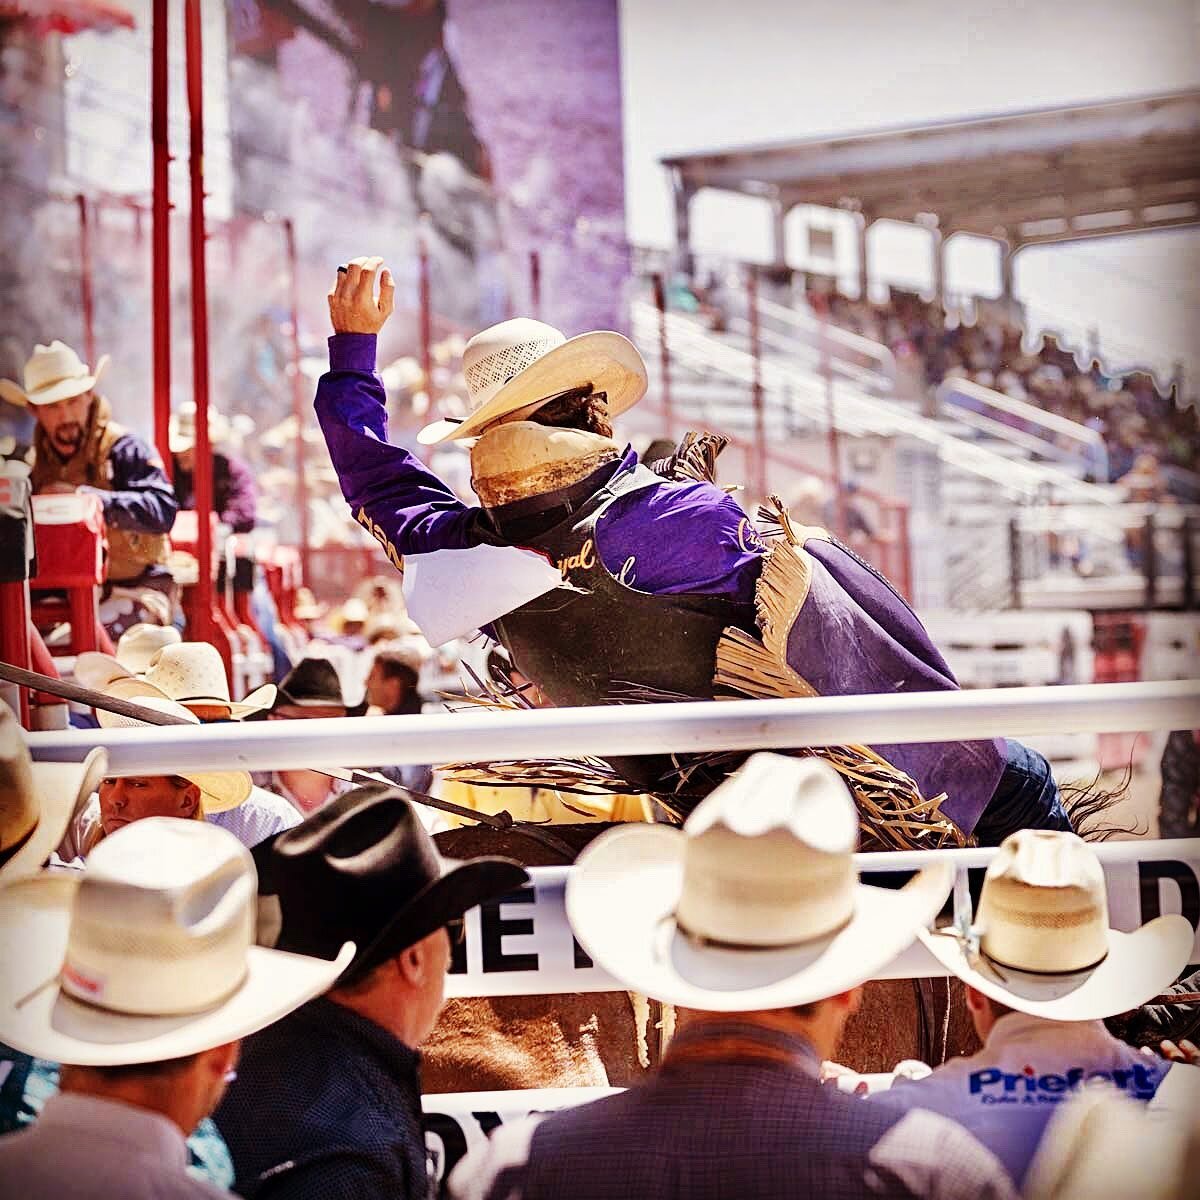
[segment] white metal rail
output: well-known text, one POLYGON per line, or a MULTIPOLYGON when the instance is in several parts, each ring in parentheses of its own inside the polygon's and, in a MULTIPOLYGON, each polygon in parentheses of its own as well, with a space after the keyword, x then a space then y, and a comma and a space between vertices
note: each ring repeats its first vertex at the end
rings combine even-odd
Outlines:
POLYGON ((847 744, 896 744, 1071 732, 1122 732, 1200 728, 1200 681, 988 689, 958 692, 823 697, 788 700, 724 701, 445 714, 285 722, 33 733, 27 738, 34 758, 40 761, 77 761, 96 745, 106 747, 112 775, 169 774, 215 768, 258 770, 281 768, 362 767, 461 760, 486 761, 527 758, 650 754, 672 751, 746 750, 847 744))

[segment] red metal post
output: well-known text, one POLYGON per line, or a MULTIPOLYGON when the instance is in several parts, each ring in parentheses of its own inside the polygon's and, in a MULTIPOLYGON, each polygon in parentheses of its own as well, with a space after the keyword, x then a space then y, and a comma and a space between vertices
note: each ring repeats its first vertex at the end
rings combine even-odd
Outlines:
POLYGON ((912 572, 910 532, 909 518, 910 512, 908 503, 900 503, 895 510, 897 519, 898 564, 899 576, 897 583, 903 596, 908 600, 910 604, 914 602, 912 572))
POLYGON ((767 491, 767 455, 764 398, 761 376, 761 346, 758 301, 758 276, 756 267, 748 267, 747 288, 750 334, 750 351, 752 359, 752 381, 751 390, 755 421, 755 452, 754 477, 756 493, 753 499, 757 502, 765 498, 767 491))
POLYGON ((81 301, 85 358, 91 368, 97 363, 94 321, 94 286, 91 230, 92 210, 87 197, 81 193, 76 196, 80 222, 80 271, 81 301))
POLYGON ((664 279, 662 273, 653 273, 652 278, 654 298, 659 317, 659 343, 661 400, 666 437, 674 437, 674 419, 670 383, 669 348, 668 344, 666 292, 664 279))
POLYGON ((541 319, 541 276, 540 255, 537 250, 532 250, 529 255, 530 265, 530 294, 531 316, 541 319))
POLYGON ((171 408, 170 283, 170 235, 168 109, 168 0, 154 0, 152 18, 151 122, 153 163, 152 238, 152 309, 154 386, 153 391, 153 415, 154 443, 169 475, 173 474, 173 465, 169 447, 169 424, 171 408))
POLYGON ((304 380, 301 371, 301 348, 299 336, 299 301, 298 258, 294 226, 292 218, 285 218, 283 222, 289 278, 289 301, 291 332, 291 362, 293 410, 297 428, 295 469, 296 473, 296 499, 299 523, 299 548, 302 582, 307 585, 311 577, 309 507, 306 476, 306 443, 303 435, 306 423, 304 380))
POLYGON ((205 204, 203 165, 204 153, 201 0, 185 0, 186 71, 190 137, 189 141, 191 284, 193 351, 193 395, 196 407, 194 468, 195 508, 197 516, 197 545, 198 577, 196 615, 201 628, 189 630, 189 638, 220 643, 214 623, 214 594, 212 528, 213 490, 211 446, 209 428, 209 384, 205 204))

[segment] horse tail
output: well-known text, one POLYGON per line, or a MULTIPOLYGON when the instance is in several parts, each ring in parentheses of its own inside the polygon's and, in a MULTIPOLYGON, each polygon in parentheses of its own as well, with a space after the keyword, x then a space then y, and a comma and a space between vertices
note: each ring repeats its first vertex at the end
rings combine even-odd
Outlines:
POLYGON ((1124 769, 1121 779, 1112 787, 1101 786, 1103 771, 1099 769, 1091 780, 1064 783, 1060 787, 1060 795, 1073 829, 1083 840, 1091 842, 1104 842, 1117 835, 1141 837, 1148 833, 1148 828, 1134 816, 1128 823, 1119 823, 1110 812, 1127 797, 1133 774, 1132 756, 1124 769))

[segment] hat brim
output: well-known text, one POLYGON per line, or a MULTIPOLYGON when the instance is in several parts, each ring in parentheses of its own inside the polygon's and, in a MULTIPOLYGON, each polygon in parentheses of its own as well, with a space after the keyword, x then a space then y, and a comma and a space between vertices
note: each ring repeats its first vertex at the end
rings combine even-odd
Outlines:
POLYGON ((276 684, 264 684, 238 702, 233 702, 223 697, 190 697, 185 701, 174 700, 159 688, 145 679, 131 674, 112 659, 121 672, 95 690, 102 690, 113 697, 135 702, 140 698, 152 698, 169 701, 189 710, 192 705, 223 706, 229 708, 229 719, 239 721, 259 713, 269 711, 274 704, 278 694, 276 684))
POLYGON ((47 388, 28 392, 12 381, 6 380, 0 381, 0 397, 14 404, 20 405, 27 404, 35 407, 54 403, 80 395, 95 388, 110 361, 110 355, 103 355, 97 364, 95 371, 89 375, 61 380, 47 388))
MULTIPOLYGON (((242 771, 204 772, 194 771, 174 773, 192 782, 200 789, 202 809, 206 815, 229 811, 239 806, 250 796, 253 786, 251 775, 242 771)), ((187 707, 172 700, 153 685, 133 676, 123 676, 103 690, 114 697, 135 703, 140 699, 151 699, 156 702, 153 711, 176 716, 188 724, 201 723, 187 707)), ((95 711, 100 728, 150 727, 153 723, 96 708, 95 711)))
POLYGON ((857 884, 853 917, 835 933, 800 945, 771 949, 731 949, 697 943, 679 930, 673 916, 682 891, 686 833, 666 826, 632 825, 611 831, 592 843, 577 860, 566 887, 566 911, 575 936, 592 959, 628 988, 664 1002, 718 1013, 798 1006, 839 994, 872 978, 915 940, 917 930, 932 921, 950 894, 954 870, 946 863, 930 865, 898 891, 857 884))
POLYGON ((80 685, 95 691, 106 691, 115 681, 133 677, 130 671, 113 656, 99 651, 82 651, 76 658, 73 670, 74 677, 80 685))
POLYGON ((63 841, 74 815, 98 787, 107 766, 107 754, 102 748, 95 748, 80 762, 51 763, 35 762, 31 764, 33 784, 36 791, 39 811, 37 824, 21 846, 0 868, 0 881, 6 885, 37 873, 52 853, 63 841))
POLYGON ((1081 1021, 1101 1019, 1136 1009, 1171 985, 1188 963, 1195 935, 1188 920, 1177 914, 1159 916, 1131 934, 1109 929, 1109 952, 1103 961, 1090 970, 1061 975, 1035 974, 992 963, 982 954, 969 955, 962 942, 947 929, 922 929, 919 936, 931 953, 953 975, 995 1001, 1023 1013, 1060 1021, 1081 1021))
POLYGON ((645 364, 634 344, 617 332, 595 331, 572 338, 540 357, 505 384, 484 404, 473 411, 461 422, 442 420, 427 425, 417 435, 418 443, 430 445, 477 436, 488 426, 501 419, 523 411, 533 412, 544 402, 585 383, 606 394, 609 415, 615 417, 628 410, 644 396, 648 382, 645 364))
POLYGON ((160 1061, 194 1054, 255 1033, 329 988, 354 956, 354 943, 345 943, 335 960, 320 959, 252 946, 247 953, 247 974, 238 988, 220 1004, 202 1013, 165 1017, 123 1015, 82 1003, 62 993, 57 980, 66 951, 72 904, 81 877, 45 874, 0 891, 0 948, 6 968, 0 1007, 0 1040, 23 1052, 55 1062, 84 1066, 111 1066, 160 1061))

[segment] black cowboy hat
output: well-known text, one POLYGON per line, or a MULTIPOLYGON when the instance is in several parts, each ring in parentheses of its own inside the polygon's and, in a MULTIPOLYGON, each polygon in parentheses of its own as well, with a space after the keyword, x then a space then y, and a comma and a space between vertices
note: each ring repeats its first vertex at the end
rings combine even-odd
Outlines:
POLYGON ((360 716, 365 712, 367 705, 365 698, 359 705, 351 706, 346 704, 337 671, 332 662, 325 658, 311 657, 300 660, 278 684, 277 695, 271 711, 284 707, 297 707, 301 708, 339 706, 345 708, 347 716, 360 716))
POLYGON ((328 959, 335 958, 344 941, 353 940, 359 949, 340 982, 352 982, 482 902, 511 892, 529 880, 523 867, 509 859, 490 857, 461 862, 443 859, 415 813, 404 788, 374 784, 342 794, 293 829, 286 830, 253 848, 260 899, 260 942, 277 949, 328 959), (275 897, 278 906, 262 903, 261 897, 275 897))

